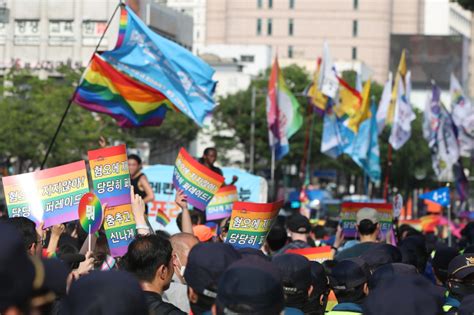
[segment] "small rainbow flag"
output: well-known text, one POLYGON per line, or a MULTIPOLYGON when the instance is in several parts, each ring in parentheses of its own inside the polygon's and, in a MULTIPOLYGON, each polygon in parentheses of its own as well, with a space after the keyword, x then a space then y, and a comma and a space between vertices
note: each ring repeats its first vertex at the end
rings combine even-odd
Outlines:
POLYGON ((289 253, 296 254, 304 256, 309 260, 312 261, 316 261, 320 263, 321 263, 327 260, 332 260, 333 258, 333 254, 330 246, 323 246, 321 247, 316 247, 297 249, 290 249, 285 252, 285 253, 289 253))
POLYGON ((159 223, 165 227, 170 223, 170 219, 169 218, 163 211, 159 210, 157 210, 156 219, 154 220, 159 223))
POLYGON ((91 111, 107 114, 117 120, 118 124, 122 127, 155 126, 160 125, 164 119, 168 108, 174 108, 170 101, 160 92, 144 84, 139 82, 117 70, 105 61, 96 53, 92 59, 91 63, 85 72, 75 95, 74 102, 91 111))
POLYGON ((217 236, 218 224, 214 222, 208 222, 204 224, 210 228, 213 235, 216 236, 217 236))

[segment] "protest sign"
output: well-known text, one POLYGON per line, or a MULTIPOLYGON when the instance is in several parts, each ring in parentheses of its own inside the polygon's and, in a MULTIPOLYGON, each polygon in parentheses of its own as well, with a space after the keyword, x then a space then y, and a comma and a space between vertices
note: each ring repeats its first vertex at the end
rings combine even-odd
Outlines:
POLYGON ((277 202, 264 204, 245 202, 234 202, 229 229, 225 242, 230 244, 237 248, 242 248, 249 247, 259 249, 264 243, 275 218, 278 214, 283 205, 283 201, 279 201, 277 202))
POLYGON ((134 238, 136 233, 135 222, 130 204, 123 205, 112 207, 106 207, 104 215, 104 227, 110 251, 110 252, 113 257, 119 257, 124 255, 127 251, 128 246, 134 238))
POLYGON ((321 263, 327 260, 332 260, 333 258, 333 254, 330 246, 324 246, 320 247, 303 248, 299 249, 289 249, 284 253, 296 254, 304 256, 309 260, 311 261, 315 261, 321 263))
POLYGON ((90 165, 93 187, 94 191, 102 204, 106 203, 110 207, 131 203, 130 196, 130 177, 128 167, 128 163, 125 145, 116 146, 89 151, 88 156, 90 165))
POLYGON ((82 196, 89 191, 87 175, 84 161, 77 162, 68 164, 57 167, 35 172, 5 177, 2 178, 9 217, 26 217, 37 223, 44 222, 44 227, 48 227, 54 225, 78 219, 78 215, 77 208, 82 196))
POLYGON ((102 206, 97 196, 92 193, 87 193, 82 196, 79 204, 78 211, 79 221, 81 226, 85 232, 89 234, 94 233, 99 230, 102 222, 102 217, 103 215, 102 210, 102 206))
POLYGON ((223 219, 231 216, 233 203, 238 200, 238 196, 237 189, 234 185, 228 185, 220 188, 214 196, 210 203, 208 205, 206 209, 206 220, 209 221, 223 219))
MULTIPOLYGON (((181 211, 179 207, 174 203, 176 191, 172 183, 174 166, 170 165, 155 165, 144 168, 143 172, 147 177, 154 192, 155 196, 155 200, 149 204, 149 210, 148 215, 150 224, 154 230, 163 229, 163 226, 166 226, 166 231, 172 234, 179 232, 176 222, 176 218, 181 211)), ((253 175, 242 170, 234 168, 223 167, 222 170, 225 178, 229 181, 234 176, 238 176, 238 180, 235 185, 237 189, 238 197, 239 201, 260 202, 265 203, 267 199, 267 181, 262 177, 253 175)))
POLYGON ((183 190, 188 198, 188 203, 198 209, 204 211, 212 198, 224 182, 224 177, 212 171, 208 168, 195 160, 188 154, 184 148, 181 149, 176 160, 175 167, 173 174, 173 184, 175 188, 183 190))
POLYGON ((388 203, 363 203, 347 202, 342 204, 341 217, 343 231, 345 237, 354 237, 357 235, 356 224, 356 215, 359 210, 365 207, 372 208, 377 210, 380 229, 383 236, 391 229, 393 215, 392 204, 388 203))

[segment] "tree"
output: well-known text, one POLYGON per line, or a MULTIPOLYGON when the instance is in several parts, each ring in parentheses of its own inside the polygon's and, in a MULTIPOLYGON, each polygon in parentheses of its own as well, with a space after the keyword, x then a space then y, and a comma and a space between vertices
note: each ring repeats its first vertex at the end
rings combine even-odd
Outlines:
POLYGON ((455 0, 452 2, 456 2, 465 9, 470 11, 474 11, 474 1, 472 0, 455 0))
MULTIPOLYGON (((255 172, 268 178, 270 170, 270 149, 268 143, 268 134, 266 118, 266 90, 270 69, 252 81, 251 86, 247 89, 220 99, 220 104, 215 111, 213 117, 213 122, 216 127, 216 133, 212 136, 221 157, 227 151, 233 148, 239 148, 244 151, 246 164, 248 166, 250 147, 251 100, 252 87, 256 88, 258 92, 256 104, 255 127, 255 172)), ((394 154, 391 182, 400 189, 408 190, 423 184, 430 179, 431 161, 428 146, 422 137, 421 126, 421 116, 418 112, 417 118, 413 125, 412 137, 405 146, 394 154), (421 176, 426 174, 423 180, 418 180, 421 176)), ((287 84, 297 98, 301 106, 301 111, 305 118, 302 128, 290 139, 290 153, 277 163, 277 177, 285 180, 285 185, 296 187, 301 184, 298 177, 303 156, 305 137, 305 131, 308 126, 307 103, 306 98, 301 96, 303 91, 310 81, 309 74, 295 64, 282 69, 287 84)), ((316 114, 312 138, 310 169, 335 169, 341 175, 341 179, 347 183, 351 176, 362 178, 363 174, 361 169, 355 164, 349 156, 343 155, 337 159, 333 159, 320 152, 323 123, 323 118, 316 114)), ((381 163, 383 170, 386 165, 389 132, 385 132, 379 139, 381 150, 381 163)), ((380 84, 372 82, 371 96, 378 105, 383 88, 380 84)), ((353 72, 344 72, 343 76, 350 84, 354 84, 355 76, 353 72)))
MULTIPOLYGON (((21 173, 39 167, 52 137, 63 114, 67 104, 74 91, 74 86, 77 82, 82 72, 64 66, 58 69, 60 76, 43 80, 33 75, 29 70, 21 69, 13 69, 7 74, 3 97, 0 101, 0 133, 4 140, 0 142, 0 151, 2 156, 16 165, 16 173, 21 173)), ((123 139, 123 133, 117 126, 114 120, 107 116, 95 114, 85 110, 76 105, 72 105, 67 116, 53 148, 47 164, 49 167, 72 162, 85 158, 88 149, 96 148, 98 138, 102 135, 111 139, 123 139)))

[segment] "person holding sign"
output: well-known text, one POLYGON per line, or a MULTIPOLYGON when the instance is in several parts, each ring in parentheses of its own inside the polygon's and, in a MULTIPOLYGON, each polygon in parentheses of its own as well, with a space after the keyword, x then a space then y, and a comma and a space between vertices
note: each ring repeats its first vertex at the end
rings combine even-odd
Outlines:
MULTIPOLYGON (((210 147, 209 147, 204 150, 203 155, 198 161, 212 171, 222 176, 223 176, 223 174, 222 170, 214 165, 217 159, 217 152, 216 148, 210 147)), ((238 176, 234 175, 230 184, 228 185, 234 185, 238 180, 238 176)), ((226 186, 225 181, 223 185, 224 186, 226 186)))
POLYGON ((146 176, 141 172, 142 168, 142 161, 139 156, 131 153, 128 157, 128 164, 132 186, 133 186, 135 193, 139 195, 143 200, 145 204, 145 209, 147 215, 148 212, 148 203, 154 201, 155 199, 154 193, 148 180, 146 176))

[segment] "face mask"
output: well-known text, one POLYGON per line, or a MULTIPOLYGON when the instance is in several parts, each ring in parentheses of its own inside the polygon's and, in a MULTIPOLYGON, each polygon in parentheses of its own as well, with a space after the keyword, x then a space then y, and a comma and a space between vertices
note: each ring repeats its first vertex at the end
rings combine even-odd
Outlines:
POLYGON ((176 254, 177 261, 178 261, 180 265, 181 265, 180 270, 179 272, 181 277, 184 279, 185 266, 182 264, 180 260, 178 255, 176 254))

